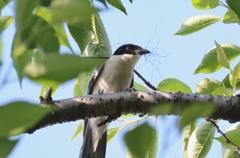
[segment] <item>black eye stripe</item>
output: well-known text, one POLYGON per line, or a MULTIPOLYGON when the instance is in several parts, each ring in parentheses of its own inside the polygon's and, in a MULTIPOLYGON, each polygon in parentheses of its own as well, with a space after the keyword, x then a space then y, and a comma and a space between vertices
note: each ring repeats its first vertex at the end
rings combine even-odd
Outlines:
POLYGON ((117 55, 128 54, 136 54, 136 50, 141 50, 143 49, 139 46, 131 44, 127 44, 120 46, 114 53, 113 55, 117 55))

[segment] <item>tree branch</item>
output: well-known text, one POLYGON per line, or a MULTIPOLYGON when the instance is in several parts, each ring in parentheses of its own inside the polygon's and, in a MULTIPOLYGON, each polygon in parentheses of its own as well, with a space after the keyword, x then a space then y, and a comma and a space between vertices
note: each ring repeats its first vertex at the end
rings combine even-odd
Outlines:
MULTIPOLYGON (((127 114, 131 113, 136 114, 161 114, 160 108, 153 112, 152 108, 156 107, 171 106, 171 110, 167 114, 177 115, 181 115, 181 110, 190 106, 196 103, 200 103, 199 106, 205 105, 211 103, 215 106, 215 110, 209 118, 216 119, 220 119, 227 120, 230 122, 235 122, 240 121, 240 97, 214 96, 210 95, 190 94, 179 92, 174 93, 170 92, 152 91, 143 91, 127 90, 129 91, 124 91, 113 93, 95 94, 78 97, 71 98, 58 100, 49 100, 48 104, 49 104, 53 107, 53 111, 41 120, 36 126, 26 132, 32 133, 38 129, 51 125, 58 123, 60 123, 95 117, 104 116, 113 116, 117 114, 127 114)), ((46 101, 44 104, 43 106, 46 106, 46 101)))

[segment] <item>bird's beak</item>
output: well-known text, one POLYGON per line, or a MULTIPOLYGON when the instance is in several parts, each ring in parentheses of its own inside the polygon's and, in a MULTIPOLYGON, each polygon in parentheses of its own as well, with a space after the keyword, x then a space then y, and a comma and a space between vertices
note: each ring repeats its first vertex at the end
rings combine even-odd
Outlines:
POLYGON ((137 49, 136 54, 140 55, 147 54, 151 53, 150 52, 150 51, 146 49, 140 49, 142 50, 138 50, 137 49))

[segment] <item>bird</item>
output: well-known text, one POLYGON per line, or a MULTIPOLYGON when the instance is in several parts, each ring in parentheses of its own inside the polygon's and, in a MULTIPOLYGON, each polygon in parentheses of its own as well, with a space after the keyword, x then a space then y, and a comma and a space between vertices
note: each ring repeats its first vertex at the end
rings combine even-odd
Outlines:
MULTIPOLYGON (((107 93, 113 93, 118 91, 122 91, 133 87, 133 77, 134 67, 139 59, 142 55, 150 53, 150 51, 141 47, 137 45, 131 44, 125 44, 116 49, 116 50, 112 56, 99 68, 94 70, 90 79, 87 90, 87 94, 95 94, 100 92, 107 93)), ((79 158, 105 158, 106 149, 107 133, 107 127, 109 123, 102 125, 98 127, 98 125, 107 119, 107 115, 102 117, 92 118, 84 120, 83 141, 82 146, 80 152, 79 158)))

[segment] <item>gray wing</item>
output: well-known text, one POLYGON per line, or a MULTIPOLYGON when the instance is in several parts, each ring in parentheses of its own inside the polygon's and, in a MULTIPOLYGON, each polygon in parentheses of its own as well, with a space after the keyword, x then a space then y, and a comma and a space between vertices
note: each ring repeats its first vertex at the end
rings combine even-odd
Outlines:
POLYGON ((104 64, 98 68, 94 70, 89 81, 87 89, 87 95, 92 94, 92 92, 94 85, 97 80, 99 76, 99 75, 103 69, 104 68, 104 64))

